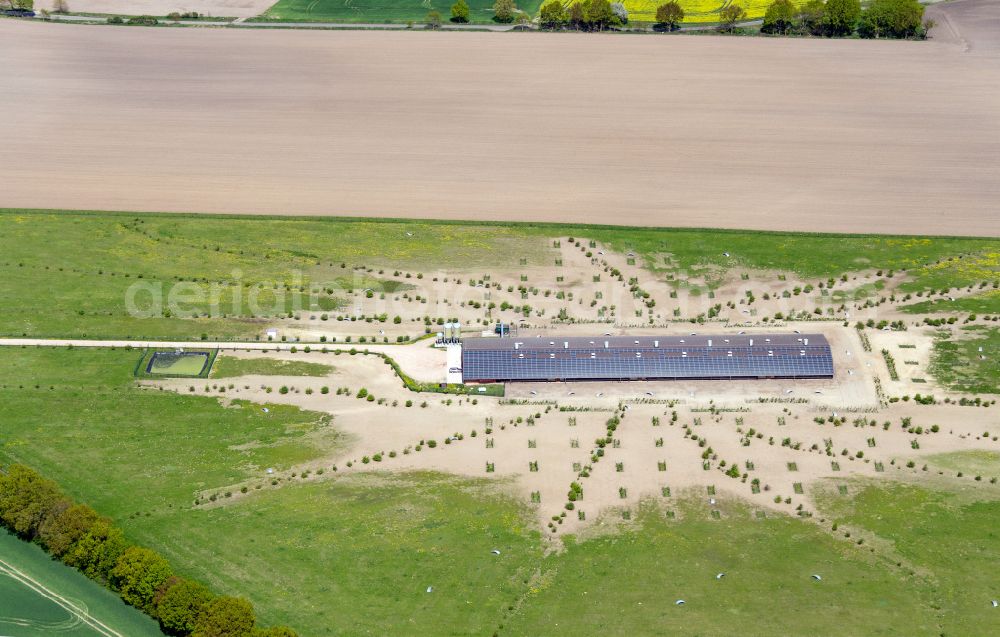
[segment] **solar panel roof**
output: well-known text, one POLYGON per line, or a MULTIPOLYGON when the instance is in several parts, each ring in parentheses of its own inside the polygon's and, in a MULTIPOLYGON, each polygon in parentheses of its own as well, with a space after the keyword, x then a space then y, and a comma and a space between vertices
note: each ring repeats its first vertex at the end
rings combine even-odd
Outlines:
POLYGON ((820 334, 745 334, 728 335, 577 337, 481 338, 464 339, 462 345, 462 368, 464 381, 630 379, 683 379, 788 377, 792 378, 833 377, 832 355, 826 338, 820 334))

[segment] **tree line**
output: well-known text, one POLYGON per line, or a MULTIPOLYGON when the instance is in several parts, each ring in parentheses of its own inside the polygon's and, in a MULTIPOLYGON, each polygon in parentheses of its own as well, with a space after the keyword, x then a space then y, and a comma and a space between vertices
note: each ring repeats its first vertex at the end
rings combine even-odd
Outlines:
POLYGON ((790 0, 775 0, 766 11, 761 29, 763 33, 786 35, 808 35, 832 37, 848 37, 855 34, 864 38, 923 38, 932 24, 923 23, 924 7, 916 0, 873 0, 862 10, 860 0, 811 0, 798 7, 790 0))
MULTIPOLYGON (((780 35, 807 35, 829 37, 849 37, 855 35, 865 38, 923 38, 931 25, 922 23, 924 8, 917 0, 873 0, 862 10, 860 0, 810 0, 804 4, 786 0, 775 0, 767 9, 761 25, 761 33, 780 35)), ((569 28, 587 31, 601 31, 623 27, 629 23, 629 14, 623 2, 607 0, 549 0, 541 6, 538 16, 538 24, 541 29, 558 30, 569 28)), ((658 6, 655 14, 654 31, 676 31, 685 20, 685 11, 677 0, 671 0, 658 6)), ((529 22, 529 16, 517 8, 515 0, 495 0, 493 20, 502 23, 529 22)), ((732 2, 719 11, 719 30, 731 31, 748 18, 747 10, 738 2, 732 2)), ((466 0, 457 0, 451 7, 451 22, 467 24, 470 20, 470 9, 466 0)), ((433 27, 440 24, 440 14, 429 16, 428 21, 433 27)))
POLYGON ((123 601, 157 620, 165 633, 179 637, 296 637, 296 633, 288 627, 258 627, 251 602, 243 598, 216 595, 200 582, 175 575, 169 562, 155 551, 128 543, 120 528, 85 504, 74 503, 56 484, 25 465, 13 464, 6 471, 0 470, 0 524, 22 539, 38 544, 52 556, 119 594, 123 601))

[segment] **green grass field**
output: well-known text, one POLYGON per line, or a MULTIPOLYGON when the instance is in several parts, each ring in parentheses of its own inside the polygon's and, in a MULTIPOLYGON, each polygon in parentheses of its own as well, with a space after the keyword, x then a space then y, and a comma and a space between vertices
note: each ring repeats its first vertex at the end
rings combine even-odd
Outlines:
POLYGON ((516 601, 543 554, 538 534, 518 503, 497 493, 490 482, 421 473, 397 475, 371 474, 318 483, 307 483, 259 493, 254 498, 204 512, 175 511, 163 517, 134 520, 131 533, 158 547, 173 562, 219 590, 244 591, 268 622, 287 622, 306 636, 417 634, 426 635, 481 635, 507 605, 516 601))
MULTIPOLYGON (((0 336, 103 338, 234 339, 259 337, 268 318, 298 312, 329 312, 343 306, 342 290, 382 287, 394 270, 480 269, 485 273, 492 267, 552 264, 552 238, 572 236, 598 240, 624 252, 634 251, 659 276, 704 276, 711 286, 725 271, 756 269, 778 270, 820 280, 863 269, 895 270, 912 278, 904 289, 956 287, 998 278, 1000 240, 980 239, 861 237, 725 231, 434 222, 159 215, 132 216, 127 214, 0 210, 0 284, 0 336), (185 317, 167 316, 151 303, 153 289, 183 295, 185 317), (129 314, 126 303, 131 289, 136 306, 151 316, 143 318, 129 314), (292 289, 318 290, 296 308, 292 289), (252 292, 258 301, 256 310, 245 301, 252 292), (367 266, 372 272, 355 271, 355 266, 367 266), (244 301, 234 304, 237 289, 244 301)), ((401 284, 388 280, 390 292, 401 284)))
POLYGON ((137 350, 21 348, 0 348, 0 379, 16 378, 18 383, 0 382, 0 463, 22 462, 33 466, 65 487, 69 494, 116 518, 150 516, 189 506, 199 489, 231 484, 263 473, 268 466, 280 469, 311 459, 341 443, 326 415, 304 412, 291 406, 269 405, 266 414, 259 405, 238 401, 226 409, 204 391, 206 380, 191 380, 197 391, 190 395, 135 389, 132 372, 141 352, 137 350), (78 467, 88 467, 84 483, 78 467), (102 488, 80 490, 91 483, 102 488), (121 498, 130 491, 135 497, 121 498))
MULTIPOLYGON (((280 0, 261 16, 261 21, 278 21, 307 22, 312 21, 366 23, 409 22, 424 23, 430 11, 437 10, 445 21, 449 20, 451 13, 450 7, 455 1, 429 0, 348 0, 280 0)), ((492 23, 494 0, 467 0, 470 8, 470 23, 492 23)), ((537 14, 541 0, 519 0, 516 5, 531 17, 537 14)))
POLYGON ((657 507, 647 506, 634 525, 614 534, 571 545, 565 554, 550 556, 543 566, 547 575, 528 593, 523 610, 510 620, 508 635, 571 634, 634 635, 661 634, 676 635, 927 635, 936 629, 936 618, 927 604, 929 591, 881 559, 847 541, 837 540, 813 524, 781 515, 758 520, 748 508, 731 506, 721 520, 713 520, 702 503, 689 500, 677 507, 682 519, 668 520, 657 507), (821 582, 811 578, 819 573, 821 582))
MULTIPOLYGON (((200 339, 203 334, 214 339, 248 338, 262 333, 266 318, 296 311, 294 289, 320 290, 312 300, 303 294, 301 311, 332 311, 341 306, 337 290, 384 287, 378 275, 353 271, 354 266, 417 268, 433 269, 461 264, 471 267, 518 264, 520 257, 539 264, 546 251, 545 242, 521 229, 493 227, 485 234, 480 227, 419 222, 383 223, 359 221, 222 219, 215 217, 145 216, 140 220, 122 214, 74 214, 0 211, 0 293, 8 301, 0 306, 0 335, 200 339), (150 288, 183 298, 186 317, 167 316, 153 307, 150 288), (127 298, 134 287, 135 305, 152 316, 140 319, 127 312, 127 298), (251 311, 249 299, 254 298, 260 312, 251 311), (242 303, 233 303, 237 289, 241 290, 242 303), (85 252, 77 249, 83 242, 89 247, 85 252)), ((393 281, 386 291, 396 290, 400 283, 393 281)))
POLYGON ((261 358, 244 359, 223 355, 217 358, 211 374, 212 378, 220 379, 251 375, 315 376, 325 376, 333 371, 333 367, 327 365, 302 361, 292 361, 261 358))
POLYGON ((966 327, 952 335, 939 337, 935 342, 929 369, 936 379, 954 390, 973 393, 1000 393, 1000 328, 976 325, 966 327))
POLYGON ((772 515, 760 520, 747 506, 726 502, 720 521, 708 516, 703 504, 682 499, 665 504, 680 514, 671 520, 649 503, 628 527, 569 542, 565 551, 548 553, 530 512, 485 481, 422 473, 363 475, 267 489, 213 508, 191 508, 194 493, 257 475, 266 466, 287 467, 341 442, 319 416, 271 404, 268 415, 249 403, 226 409, 211 397, 135 389, 131 375, 138 350, 0 348, 0 378, 18 378, 21 385, 0 386, 0 463, 26 462, 62 484, 69 494, 115 519, 131 539, 164 553, 181 573, 204 580, 220 592, 249 596, 265 623, 289 623, 308 636, 392 634, 459 635, 640 634, 747 634, 748 626, 769 626, 767 634, 980 636, 1000 631, 1000 615, 985 606, 995 595, 991 566, 1000 558, 995 526, 1000 491, 983 481, 975 490, 860 482, 849 497, 825 494, 820 502, 824 523, 772 515), (831 519, 841 522, 841 532, 830 534, 831 519))
POLYGON ((922 314, 946 312, 959 312, 979 314, 995 314, 1000 313, 1000 291, 991 290, 986 293, 957 298, 953 301, 946 299, 938 299, 925 301, 904 306, 902 309, 908 312, 916 314, 922 314))
POLYGON ((103 637, 117 634, 132 637, 150 637, 162 635, 155 621, 123 603, 117 596, 73 569, 53 560, 40 548, 23 541, 0 528, 0 634, 21 637, 39 637, 57 635, 68 637, 103 637))
POLYGON ((961 471, 973 475, 1000 475, 1000 452, 982 451, 969 451, 938 454, 932 455, 926 458, 933 466, 951 471, 961 471))
MULTIPOLYGON (((860 492, 848 498, 830 493, 823 504, 826 511, 842 525, 862 529, 889 564, 903 564, 900 569, 915 592, 919 591, 927 610, 933 610, 940 628, 933 633, 960 636, 1000 634, 1000 614, 990 603, 998 597, 995 571, 987 566, 1000 560, 1000 543, 995 521, 1000 512, 997 488, 988 489, 992 499, 980 499, 981 489, 946 488, 888 483, 861 483, 860 492)), ((929 634, 917 631, 909 634, 929 634)))

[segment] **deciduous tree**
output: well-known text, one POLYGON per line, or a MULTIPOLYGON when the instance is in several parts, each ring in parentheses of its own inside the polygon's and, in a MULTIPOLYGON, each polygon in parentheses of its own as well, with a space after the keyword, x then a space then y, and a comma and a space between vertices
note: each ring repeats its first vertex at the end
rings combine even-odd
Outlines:
POLYGON ((272 627, 263 629, 259 628, 252 633, 253 637, 298 637, 297 633, 290 628, 283 626, 272 627))
POLYGON ((542 6, 539 15, 540 27, 550 29, 557 29, 563 26, 568 20, 567 12, 561 0, 551 0, 542 6))
POLYGON ((78 569, 92 579, 104 582, 108 581, 110 573, 127 547, 122 531, 112 525, 109 520, 100 519, 73 546, 62 558, 65 563, 78 569))
POLYGON ((656 20, 657 24, 667 28, 672 31, 677 29, 684 19, 684 10, 676 0, 672 0, 656 8, 656 20))
POLYGON ((74 504, 67 500, 63 500, 56 506, 52 512, 43 522, 39 530, 39 538, 43 546, 55 557, 62 558, 98 521, 100 517, 92 508, 86 505, 74 504))
POLYGON ((847 36, 853 33, 857 25, 861 12, 860 0, 827 0, 824 11, 823 25, 827 34, 833 36, 847 36))
POLYGON ((469 6, 465 0, 457 0, 457 2, 451 6, 451 16, 450 21, 454 23, 469 23, 470 10, 469 6))
POLYGON ((0 523, 17 534, 28 539, 35 539, 39 528, 46 517, 63 498, 58 487, 53 481, 45 479, 33 470, 23 465, 16 464, 10 466, 6 474, 0 474, 0 523))
POLYGON ((170 634, 188 635, 195 630, 196 621, 204 608, 214 597, 210 590, 198 582, 178 577, 171 577, 160 587, 154 598, 154 615, 160 622, 162 627, 170 634))
POLYGON ((796 9, 791 0, 775 0, 767 9, 764 16, 762 24, 761 31, 765 33, 786 34, 792 29, 795 21, 796 9))
POLYGON ((585 9, 585 19, 589 28, 601 31, 611 25, 616 23, 617 19, 613 11, 609 0, 590 0, 585 9))
POLYGON ((247 637, 253 634, 255 619, 254 611, 250 602, 242 598, 228 597, 218 597, 207 604, 203 609, 196 622, 192 637, 247 637))
POLYGON ((618 24, 623 25, 628 24, 629 18, 629 13, 623 2, 618 1, 611 3, 611 10, 615 17, 618 24))
POLYGON ((884 37, 895 38, 909 38, 924 35, 924 29, 922 23, 924 8, 917 0, 873 0, 862 14, 858 30, 861 37, 872 38, 884 37))
POLYGON ((725 7, 721 10, 719 15, 720 19, 720 26, 723 30, 732 31, 737 23, 745 19, 747 14, 745 9, 739 4, 733 3, 725 7))
POLYGON ((514 0, 496 0, 493 6, 494 14, 494 21, 501 23, 512 23, 518 10, 514 0))
POLYGON ((125 602, 152 615, 154 594, 172 576, 172 570, 168 562, 156 552, 150 549, 132 546, 124 551, 110 574, 110 582, 125 602))
POLYGON ((799 8, 797 20, 801 30, 810 34, 818 36, 824 33, 824 22, 825 4, 823 0, 811 0, 799 8))

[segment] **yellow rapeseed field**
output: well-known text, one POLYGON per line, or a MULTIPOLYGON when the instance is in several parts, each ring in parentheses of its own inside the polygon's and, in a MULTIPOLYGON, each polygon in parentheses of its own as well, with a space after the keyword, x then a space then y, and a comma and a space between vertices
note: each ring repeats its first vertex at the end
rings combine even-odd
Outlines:
MULTIPOLYGON (((714 23, 719 21, 719 12, 728 5, 737 2, 747 11, 747 19, 753 19, 762 17, 772 0, 678 0, 685 12, 684 23, 714 23)), ((630 21, 654 21, 657 7, 668 0, 624 0, 625 7, 629 12, 630 21)))

